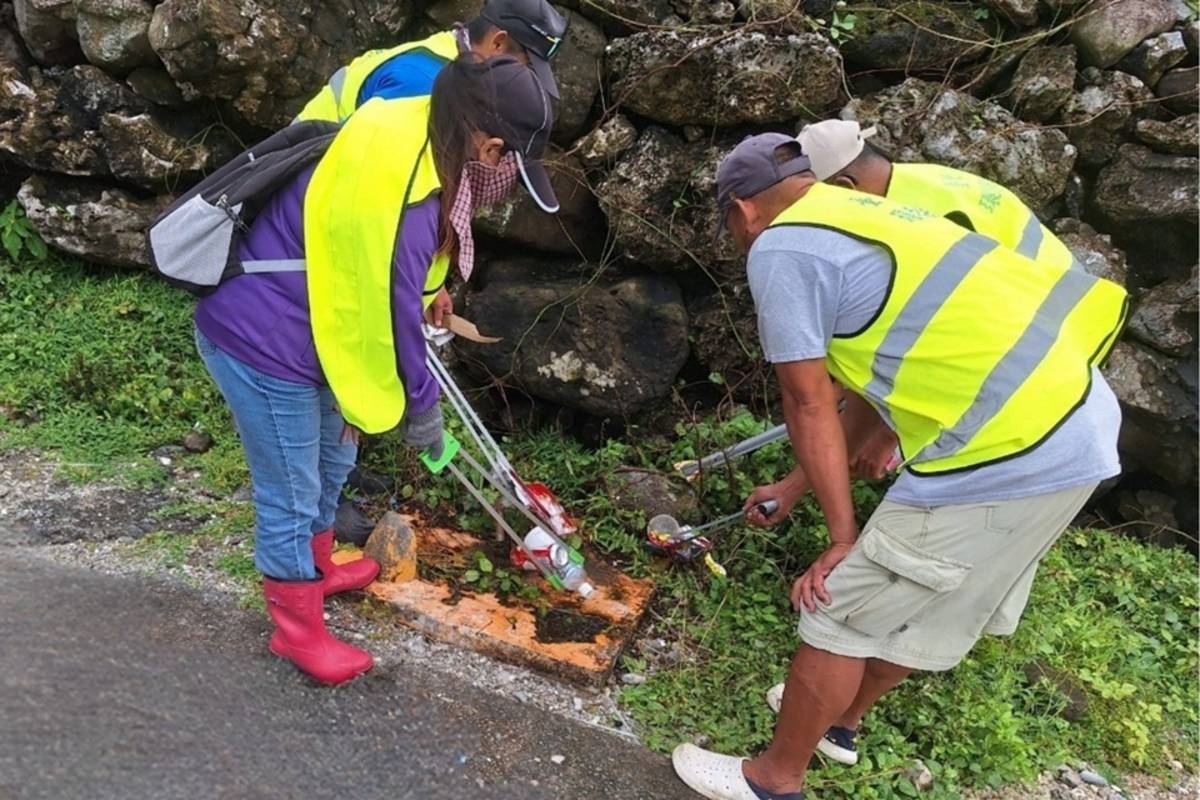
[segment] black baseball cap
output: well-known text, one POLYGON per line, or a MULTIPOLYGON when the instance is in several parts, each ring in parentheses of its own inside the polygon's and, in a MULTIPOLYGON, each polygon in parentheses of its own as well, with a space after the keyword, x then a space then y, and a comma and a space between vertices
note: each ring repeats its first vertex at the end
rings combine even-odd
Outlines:
POLYGON ((530 57, 530 64, 551 97, 559 100, 559 93, 549 62, 557 53, 563 41, 568 24, 566 19, 545 0, 487 0, 479 16, 506 32, 525 48, 530 57))
POLYGON ((794 137, 778 133, 765 133, 744 138, 721 162, 717 171, 717 187, 719 218, 718 235, 724 228, 726 218, 735 198, 750 198, 768 189, 786 178, 812 170, 810 160, 803 152, 800 144, 794 137))
POLYGON ((502 139, 515 154, 523 182, 538 206, 547 213, 557 213, 559 204, 542 160, 547 146, 554 118, 552 105, 547 92, 533 69, 512 57, 499 57, 478 62, 495 102, 485 115, 483 125, 485 133, 502 139))

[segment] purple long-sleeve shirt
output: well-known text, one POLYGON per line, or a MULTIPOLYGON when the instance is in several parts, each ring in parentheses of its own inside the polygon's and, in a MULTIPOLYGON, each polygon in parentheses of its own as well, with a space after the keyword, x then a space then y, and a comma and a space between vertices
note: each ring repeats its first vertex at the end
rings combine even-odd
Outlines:
MULTIPOLYGON (((310 319, 306 275, 302 272, 244 274, 222 283, 214 292, 199 301, 195 315, 196 326, 216 347, 267 375, 303 384, 322 386, 327 383, 315 349, 310 319)), ((436 196, 406 210, 397 235, 394 253, 392 308, 397 371, 404 382, 410 411, 417 414, 430 408, 438 399, 438 389, 425 364, 422 293, 428 269, 439 242, 439 204, 436 196)), ((315 166, 305 170, 271 198, 239 246, 241 260, 304 259, 303 202, 315 166)))

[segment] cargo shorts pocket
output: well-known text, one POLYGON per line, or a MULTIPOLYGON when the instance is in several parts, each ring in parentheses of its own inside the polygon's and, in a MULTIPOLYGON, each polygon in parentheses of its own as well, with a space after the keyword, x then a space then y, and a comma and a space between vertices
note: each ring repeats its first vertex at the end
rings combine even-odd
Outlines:
POLYGON ((877 525, 864 533, 858 547, 830 573, 825 584, 833 602, 823 609, 828 616, 867 636, 882 637, 900 628, 940 595, 957 590, 970 571, 969 565, 928 552, 877 525))

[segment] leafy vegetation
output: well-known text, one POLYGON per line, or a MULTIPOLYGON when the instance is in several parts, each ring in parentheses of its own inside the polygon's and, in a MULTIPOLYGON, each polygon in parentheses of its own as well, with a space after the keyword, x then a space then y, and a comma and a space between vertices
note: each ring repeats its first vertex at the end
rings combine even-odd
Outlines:
MULTIPOLYGON (((246 474, 228 412, 195 352, 190 334, 193 303, 189 296, 146 274, 100 272, 76 261, 50 256, 43 260, 14 261, 0 257, 0 412, 0 435, 7 447, 34 445, 56 449, 78 478, 117 474, 149 480, 162 471, 148 453, 159 446, 177 442, 193 427, 215 434, 216 448, 197 459, 214 487, 230 492, 245 481, 246 474)), ((22 242, 39 241, 33 233, 22 242)))
MULTIPOLYGON (((937 778, 931 797, 953 797, 959 788, 1024 780, 1065 760, 1083 759, 1113 770, 1162 771, 1171 758, 1197 769, 1197 580, 1195 559, 1182 551, 1154 549, 1107 532, 1072 530, 1045 560, 1025 621, 1010 640, 986 639, 952 672, 915 677, 886 697, 866 719, 860 766, 816 768, 811 781, 818 797, 900 798, 915 793, 903 770, 922 757, 937 778), (1086 703, 1073 723, 1062 713, 1086 703)), ((649 649, 629 654, 627 668, 647 674, 648 682, 622 691, 648 745, 661 749, 700 735, 725 752, 751 752, 767 741, 774 721, 762 693, 783 676, 797 642, 787 592, 790 580, 822 549, 827 537, 819 513, 809 504, 776 531, 733 528, 716 536, 716 556, 730 573, 723 581, 701 567, 668 564, 643 550, 644 513, 614 504, 605 481, 621 464, 659 469, 761 431, 766 424, 743 414, 678 426, 672 438, 635 430, 632 437, 590 450, 550 429, 511 438, 504 443, 521 473, 548 482, 582 521, 590 544, 633 573, 654 577, 659 593, 649 635, 674 643, 675 659, 649 649)), ((56 451, 83 476, 160 473, 147 453, 197 427, 213 433, 218 445, 206 455, 189 457, 210 486, 227 491, 245 483, 246 475, 227 411, 194 352, 190 334, 191 299, 143 274, 106 274, 52 257, 37 263, 30 247, 26 264, 0 260, 0 447, 36 446, 56 451)), ((201 566, 217 569, 243 583, 247 603, 257 602, 251 547, 252 510, 246 503, 219 503, 163 511, 206 519, 192 534, 162 533, 146 537, 137 546, 167 567, 201 566)), ((374 440, 365 456, 369 466, 395 478, 398 499, 453 513, 461 526, 485 532, 493 523, 447 476, 429 477, 395 433, 374 440)), ((735 509, 754 485, 778 477, 791 461, 784 445, 776 443, 728 470, 706 474, 698 487, 706 515, 735 509)), ((479 559, 465 567, 460 580, 476 589, 521 593, 519 572, 479 559)), ((880 487, 858 483, 854 498, 864 516, 879 499, 880 487)))

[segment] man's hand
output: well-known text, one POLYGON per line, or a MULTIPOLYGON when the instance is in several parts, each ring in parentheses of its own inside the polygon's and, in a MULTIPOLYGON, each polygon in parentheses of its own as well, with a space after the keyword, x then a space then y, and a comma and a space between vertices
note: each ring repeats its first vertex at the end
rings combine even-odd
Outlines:
POLYGON ((747 513, 746 520, 755 527, 770 527, 778 524, 787 518, 797 501, 807 491, 808 487, 801 474, 798 481, 795 472, 778 482, 756 488, 744 503, 743 508, 747 513), (764 516, 758 508, 758 505, 771 500, 777 501, 778 505, 777 511, 769 516, 764 516))
POLYGON ((342 444, 351 443, 357 447, 360 446, 361 438, 361 431, 348 423, 345 423, 341 437, 342 444))
POLYGON ((825 579, 829 574, 851 551, 853 544, 843 543, 835 543, 822 553, 794 583, 791 595, 793 609, 799 613, 801 606, 810 612, 816 611, 816 601, 829 606, 831 598, 825 586, 825 579))
POLYGON ((434 327, 441 328, 445 327, 445 316, 453 313, 453 301, 449 293, 444 286, 438 292, 428 310, 428 320, 434 327))
POLYGON ((895 462, 896 450, 898 439, 890 429, 882 426, 858 452, 852 461, 851 466, 856 475, 863 478, 875 480, 882 479, 891 471, 895 462))

